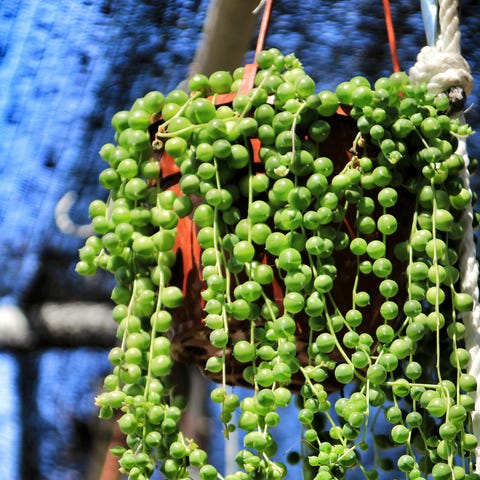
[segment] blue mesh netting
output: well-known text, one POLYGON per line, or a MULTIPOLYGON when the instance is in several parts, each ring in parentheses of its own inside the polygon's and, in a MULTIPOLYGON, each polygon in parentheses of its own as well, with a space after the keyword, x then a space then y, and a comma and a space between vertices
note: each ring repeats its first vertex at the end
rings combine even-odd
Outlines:
MULTIPOLYGON (((0 185, 0 302, 24 303, 52 298, 60 300, 85 299, 103 300, 108 297, 110 284, 105 276, 86 280, 75 275, 76 251, 83 240, 59 231, 55 225, 54 210, 60 198, 68 191, 75 191, 78 199, 72 209, 72 219, 79 224, 88 223, 87 206, 92 199, 107 193, 98 187, 97 176, 104 166, 97 153, 102 144, 113 140, 109 121, 114 112, 128 108, 135 99, 153 88, 168 92, 184 79, 197 44, 208 4, 208 0, 109 0, 69 2, 68 6, 55 0, 3 0, 0 4, 0 185)), ((21 479, 21 446, 22 429, 37 432, 34 438, 27 437, 28 452, 38 465, 29 465, 29 479, 83 478, 86 458, 65 455, 73 441, 72 422, 85 422, 94 412, 92 399, 94 386, 106 369, 106 351, 81 350, 47 351, 26 358, 8 353, 0 356, 0 429, 0 473, 2 478, 21 479), (37 367, 30 391, 20 381, 36 363, 37 367)), ((275 6, 266 46, 275 46, 286 52, 295 51, 319 86, 329 88, 354 75, 365 75, 371 80, 391 72, 391 63, 380 0, 374 6, 371 0, 291 0, 287 2, 278 0, 275 6)), ((414 62, 418 51, 425 43, 418 1, 399 0, 392 3, 401 66, 407 70, 414 62)), ((462 14, 463 52, 476 77, 478 73, 477 33, 480 28, 477 0, 463 1, 462 14)), ((480 122, 477 101, 479 89, 478 84, 469 100, 473 107, 467 114, 468 121, 478 130, 480 122)), ((478 134, 470 143, 470 154, 478 156, 480 149, 478 134)))
MULTIPOLYGON (((0 205, 0 261, 4 273, 0 280, 0 297, 4 302, 23 300, 39 271, 46 252, 54 252, 73 262, 80 239, 60 233, 54 224, 54 208, 61 197, 71 189, 78 194, 78 201, 71 214, 77 223, 88 223, 87 206, 92 199, 106 194, 98 186, 98 173, 104 168, 97 152, 103 144, 111 140, 110 119, 116 111, 129 107, 135 98, 154 88, 172 89, 184 78, 198 39, 207 2, 144 2, 137 4, 128 0, 112 2, 80 2, 70 5, 67 12, 62 4, 52 1, 5 1, 0 7, 0 16, 2 20, 0 85, 1 136, 0 143, 1 172, 0 205)), ((88 289, 88 282, 72 276, 72 267, 68 264, 63 279, 71 284, 71 295, 80 296, 82 286, 90 294, 94 289, 88 289)))
POLYGON ((90 348, 80 348, 72 350, 49 349, 32 358, 31 366, 35 365, 37 369, 36 384, 36 396, 39 400, 36 412, 37 416, 32 423, 34 428, 30 430, 32 449, 36 450, 38 455, 37 472, 38 478, 55 478, 83 479, 81 471, 85 469, 84 449, 87 444, 96 440, 89 435, 89 425, 92 421, 92 406, 96 394, 101 386, 99 378, 91 373, 106 374, 110 369, 104 351, 90 348), (35 449, 38 437, 43 439, 35 449))
POLYGON ((15 358, 11 354, 2 353, 0 356, 0 396, 3 400, 0 404, 0 423, 2 434, 0 438, 0 477, 4 478, 19 478, 19 467, 21 458, 20 454, 21 436, 21 412, 17 382, 18 376, 18 364, 15 358))

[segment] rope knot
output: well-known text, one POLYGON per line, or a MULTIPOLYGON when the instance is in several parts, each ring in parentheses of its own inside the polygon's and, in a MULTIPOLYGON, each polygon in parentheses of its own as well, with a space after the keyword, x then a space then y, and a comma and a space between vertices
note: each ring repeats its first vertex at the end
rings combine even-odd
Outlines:
POLYGON ((417 84, 425 83, 429 92, 433 94, 437 94, 460 88, 463 90, 465 96, 470 94, 473 88, 473 80, 468 64, 461 54, 452 52, 441 51, 435 46, 424 46, 418 54, 416 64, 410 69, 409 73, 412 83, 417 84))

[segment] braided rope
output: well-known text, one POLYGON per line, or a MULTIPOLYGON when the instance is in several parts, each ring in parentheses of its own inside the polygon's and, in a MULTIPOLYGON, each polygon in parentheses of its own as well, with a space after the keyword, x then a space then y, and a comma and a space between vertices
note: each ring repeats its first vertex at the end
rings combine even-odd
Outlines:
POLYGON ((409 71, 411 82, 419 84, 426 82, 430 93, 437 94, 456 87, 461 87, 467 96, 471 93, 473 86, 473 80, 469 66, 461 54, 460 43, 461 38, 458 8, 458 0, 439 0, 439 12, 440 34, 434 46, 426 46, 422 48, 418 55, 416 64, 409 71))
POLYGON ((436 43, 437 46, 440 51, 456 54, 460 54, 461 51, 460 42, 461 33, 460 35, 459 8, 458 0, 438 0, 439 14, 439 19, 440 35, 436 43))
MULTIPOLYGON (((461 290, 472 295, 474 306, 472 311, 462 314, 463 321, 465 326, 465 346, 469 353, 471 360, 468 369, 468 373, 474 376, 477 380, 477 391, 471 395, 475 400, 475 408, 471 415, 472 419, 472 432, 480 443, 480 310, 478 280, 479 278, 479 266, 476 260, 476 249, 472 225, 473 217, 473 209, 471 205, 463 212, 461 223, 464 229, 464 234, 459 246, 459 250, 461 281, 461 290)), ((463 156, 467 165, 468 160, 467 148, 465 140, 460 140, 457 152, 463 156)), ((469 188, 469 180, 467 167, 460 172, 460 178, 465 186, 465 188, 469 188)), ((480 473, 480 446, 477 446, 476 453, 476 471, 480 473)))
MULTIPOLYGON (((413 83, 421 83, 426 82, 430 93, 436 94, 457 88, 461 88, 463 97, 469 94, 473 87, 473 81, 468 64, 461 54, 460 38, 459 5, 457 0, 438 0, 440 34, 434 46, 422 48, 417 58, 417 63, 410 69, 410 78, 413 83)), ((473 395, 475 402, 475 408, 472 414, 472 425, 473 433, 480 443, 480 309, 478 284, 479 276, 479 268, 476 258, 476 249, 472 225, 473 217, 473 209, 471 205, 463 212, 461 223, 464 229, 464 234, 459 246, 461 285, 462 291, 471 295, 474 302, 473 310, 462 315, 466 330, 465 335, 465 345, 471 359, 467 372, 477 378, 477 390, 473 395)), ((463 156, 465 163, 465 167, 460 173, 460 178, 465 188, 470 189, 468 169, 469 161, 465 139, 460 139, 456 153, 463 156)), ((476 471, 480 473, 480 447, 476 448, 476 471)), ((465 121, 461 111, 458 115, 460 120, 465 121)))
MULTIPOLYGON (((464 234, 459 246, 461 285, 462 291, 471 294, 474 301, 473 311, 463 314, 462 318, 466 328, 465 345, 470 355, 471 360, 467 372, 477 378, 477 390, 473 395, 475 402, 475 408, 472 414, 472 432, 480 443, 480 309, 478 284, 479 276, 479 268, 476 258, 476 249, 472 225, 473 217, 473 209, 471 205, 462 213, 461 223, 464 228, 464 234)), ((439 21, 441 34, 437 42, 439 49, 455 61, 455 67, 459 67, 457 73, 459 82, 456 86, 461 86, 467 95, 472 91, 473 82, 468 65, 461 55, 459 11, 457 0, 439 0, 439 21)), ((459 175, 466 189, 470 189, 468 169, 469 159, 467 150, 466 139, 460 140, 456 151, 463 156, 466 166, 459 175)), ((480 449, 478 445, 475 452, 476 463, 475 470, 480 473, 480 449)), ((463 121, 463 112, 459 116, 463 121)))

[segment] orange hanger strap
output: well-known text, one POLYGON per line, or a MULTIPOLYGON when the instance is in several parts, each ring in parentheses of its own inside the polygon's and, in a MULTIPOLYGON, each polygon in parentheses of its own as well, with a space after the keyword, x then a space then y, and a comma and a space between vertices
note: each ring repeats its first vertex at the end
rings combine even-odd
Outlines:
POLYGON ((393 68, 393 72, 398 72, 401 70, 400 67, 397 53, 395 36, 394 27, 391 14, 390 4, 389 0, 383 0, 384 11, 387 31, 390 49, 392 58, 393 68))
POLYGON ((243 94, 248 94, 253 88, 257 71, 257 66, 256 62, 254 63, 244 65, 244 71, 240 86, 239 85, 238 93, 243 94))
MULTIPOLYGON (((255 53, 255 57, 259 52, 263 50, 267 31, 270 19, 273 1, 274 0, 266 0, 265 6, 259 31, 255 53)), ((257 68, 256 57, 253 62, 253 63, 245 65, 244 69, 244 73, 241 84, 237 93, 247 94, 253 88, 256 74, 257 72, 257 68)))
POLYGON ((259 30, 255 54, 257 54, 263 50, 265 41, 266 34, 268 27, 271 15, 273 0, 266 0, 264 8, 264 12, 259 30))

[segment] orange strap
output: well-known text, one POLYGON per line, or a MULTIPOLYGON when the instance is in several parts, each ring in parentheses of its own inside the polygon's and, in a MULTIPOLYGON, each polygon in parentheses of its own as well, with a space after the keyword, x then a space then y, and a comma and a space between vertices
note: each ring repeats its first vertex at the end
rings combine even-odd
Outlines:
MULTIPOLYGON (((394 28, 389 0, 383 0, 384 13, 388 38, 393 66, 393 71, 397 72, 401 71, 397 53, 395 33, 394 28)), ((273 0, 266 0, 262 19, 259 31, 255 53, 256 56, 264 47, 265 39, 271 15, 273 0)), ((255 76, 257 71, 257 65, 255 59, 252 64, 245 65, 245 70, 241 85, 239 89, 239 93, 247 93, 253 88, 255 76)))
POLYGON ((401 70, 400 67, 397 52, 396 46, 396 42, 394 28, 391 13, 390 4, 389 0, 383 0, 384 11, 387 31, 390 49, 392 58, 393 68, 393 72, 398 72, 401 70))
MULTIPOLYGON (((263 50, 267 31, 270 19, 273 1, 274 0, 266 0, 265 6, 259 31, 255 53, 255 57, 259 52, 263 50)), ((244 72, 241 85, 240 86, 238 92, 246 94, 253 88, 256 74, 257 72, 257 64, 255 58, 253 63, 245 65, 244 72)))
POLYGON ((273 2, 273 0, 266 0, 262 20, 259 31, 255 53, 256 54, 263 50, 267 30, 270 19, 273 2))

